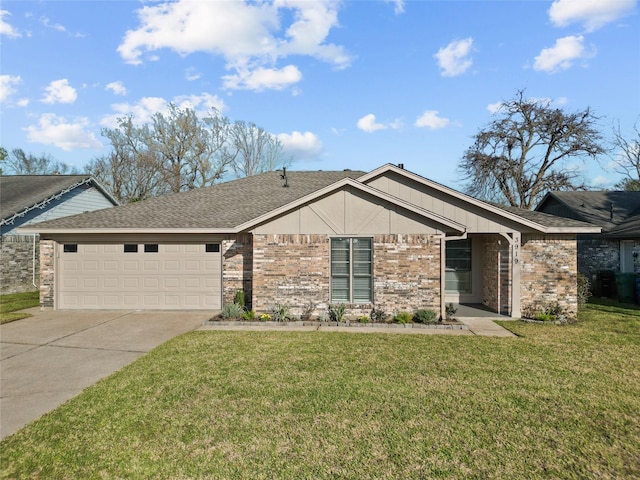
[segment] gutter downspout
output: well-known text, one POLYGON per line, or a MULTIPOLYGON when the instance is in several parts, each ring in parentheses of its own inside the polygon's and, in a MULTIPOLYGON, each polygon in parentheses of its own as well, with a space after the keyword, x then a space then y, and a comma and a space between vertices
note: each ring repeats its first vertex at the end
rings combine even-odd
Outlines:
POLYGON ((468 233, 466 230, 461 236, 447 236, 443 234, 439 237, 441 238, 440 267, 440 279, 441 284, 440 289, 440 319, 446 319, 446 303, 445 298, 446 294, 445 290, 446 284, 446 241, 463 240, 467 239, 468 233))
POLYGON ((39 286, 35 284, 36 270, 36 235, 38 235, 34 233, 33 236, 33 240, 32 261, 32 284, 34 288, 39 288, 39 286))

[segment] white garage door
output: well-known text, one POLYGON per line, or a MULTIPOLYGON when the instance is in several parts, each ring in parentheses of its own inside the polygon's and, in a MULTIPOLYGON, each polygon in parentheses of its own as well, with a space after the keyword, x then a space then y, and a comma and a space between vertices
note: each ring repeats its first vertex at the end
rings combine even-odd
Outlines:
POLYGON ((115 243, 111 244, 61 244, 58 266, 59 270, 58 309, 221 309, 221 262, 220 245, 216 243, 180 244, 158 244, 115 243))

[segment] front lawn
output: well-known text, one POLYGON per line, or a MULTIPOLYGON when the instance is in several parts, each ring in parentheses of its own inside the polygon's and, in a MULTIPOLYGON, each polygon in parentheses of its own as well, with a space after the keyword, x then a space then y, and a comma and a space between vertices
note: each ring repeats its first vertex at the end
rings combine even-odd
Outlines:
POLYGON ((0 295, 0 324, 8 323, 17 320, 31 316, 30 314, 17 311, 24 309, 39 306, 39 292, 37 291, 30 292, 0 295))
POLYGON ((504 322, 519 338, 423 335, 298 332, 191 332, 167 343, 0 443, 3 478, 236 478, 266 479, 343 478, 640 478, 640 311, 615 306, 591 305, 584 310, 579 324, 563 326, 504 322))

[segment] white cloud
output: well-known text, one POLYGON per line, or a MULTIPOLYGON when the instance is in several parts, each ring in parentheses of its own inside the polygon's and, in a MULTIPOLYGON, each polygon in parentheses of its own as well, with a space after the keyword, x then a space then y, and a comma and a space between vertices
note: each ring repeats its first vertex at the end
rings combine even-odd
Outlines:
POLYGON ((116 81, 110 83, 106 85, 105 89, 112 91, 112 94, 125 96, 127 93, 127 91, 124 85, 121 81, 116 81))
POLYGON ((52 104, 57 103, 74 103, 77 97, 77 93, 75 89, 69 85, 68 79, 62 79, 60 80, 52 81, 45 89, 46 94, 42 101, 44 103, 52 104))
POLYGON ((131 116, 134 122, 139 125, 150 122, 153 116, 157 113, 167 113, 169 109, 169 103, 173 103, 181 109, 189 108, 195 110, 198 115, 202 117, 210 114, 213 108, 221 112, 227 109, 224 101, 217 96, 206 93, 200 95, 176 96, 170 101, 160 97, 144 97, 135 103, 123 103, 113 104, 112 107, 115 113, 102 118, 100 124, 108 128, 114 128, 118 126, 118 119, 124 117, 131 116))
MULTIPOLYGON (((389 122, 385 123, 378 123, 374 114, 368 114, 361 118, 357 122, 357 127, 362 130, 368 133, 372 133, 378 130, 391 129, 398 130, 403 128, 404 124, 403 120, 399 118, 389 122)), ((341 133, 334 129, 334 133, 338 135, 341 133)))
POLYGON ((41 115, 37 125, 33 125, 25 128, 29 142, 41 143, 47 145, 53 145, 67 151, 78 149, 96 149, 102 147, 101 143, 96 139, 94 134, 85 129, 90 126, 87 118, 81 118, 77 119, 72 123, 67 122, 65 118, 49 113, 41 115))
POLYGON ((450 123, 449 119, 441 117, 438 114, 439 112, 435 110, 426 110, 421 116, 416 119, 415 126, 418 127, 424 127, 432 129, 438 129, 446 127, 450 123))
POLYGON ((394 13, 397 15, 404 13, 404 0, 385 0, 386 3, 390 3, 394 4, 394 13))
POLYGON ((440 49, 434 56, 438 61, 438 65, 441 69, 441 75, 447 77, 457 76, 465 72, 472 65, 472 61, 469 57, 474 40, 470 37, 466 39, 453 41, 446 46, 440 49))
POLYGON ((503 101, 499 101, 494 103, 487 105, 487 110, 492 114, 494 114, 500 111, 503 106, 503 101))
POLYGON ((4 103, 8 100, 10 96, 14 94, 17 90, 15 87, 20 84, 22 80, 20 76, 6 75, 0 75, 0 102, 4 103))
POLYGON ((544 71, 548 73, 553 73, 571 68, 577 60, 586 59, 591 57, 595 54, 586 50, 583 44, 584 40, 583 35, 577 36, 569 36, 558 39, 553 47, 543 49, 538 56, 535 57, 533 69, 540 71, 544 71))
POLYGON ((224 83, 224 87, 230 89, 242 89, 260 91, 267 89, 282 90, 300 81, 302 77, 302 73, 293 65, 289 65, 281 69, 275 69, 259 67, 252 70, 244 68, 238 70, 238 74, 223 76, 224 83))
POLYGON ((317 158, 322 151, 323 147, 322 143, 318 137, 311 132, 301 132, 295 131, 290 134, 283 133, 276 136, 279 139, 283 146, 284 153, 292 157, 294 161, 297 160, 312 160, 317 158))
POLYGON ((0 35, 5 35, 10 38, 19 38, 23 35, 12 26, 4 20, 4 16, 11 16, 10 12, 4 10, 0 10, 0 35))
POLYGON ((574 23, 582 24, 586 31, 590 32, 598 29, 605 25, 625 16, 634 11, 637 0, 555 0, 548 11, 551 20, 554 25, 560 27, 564 27, 574 23))
POLYGON ((327 62, 338 68, 347 68, 351 60, 342 46, 325 43, 331 29, 338 25, 337 13, 340 3, 329 1, 300 2, 293 0, 275 0, 271 2, 195 2, 187 0, 180 0, 172 3, 147 5, 137 11, 140 23, 137 29, 127 31, 117 50, 126 62, 134 64, 142 63, 145 54, 166 48, 184 56, 197 52, 206 52, 224 57, 232 74, 225 78, 229 88, 283 88, 295 80, 299 81, 303 76, 291 74, 298 69, 292 65, 278 69, 277 61, 291 55, 307 55, 327 62))
POLYGON ((63 25, 59 24, 51 23, 50 18, 44 16, 40 18, 41 23, 46 27, 54 30, 62 32, 66 32, 67 31, 65 27, 63 25))
POLYGON ((201 78, 201 73, 196 69, 192 67, 191 67, 185 70, 185 79, 188 81, 193 81, 197 80, 201 78))

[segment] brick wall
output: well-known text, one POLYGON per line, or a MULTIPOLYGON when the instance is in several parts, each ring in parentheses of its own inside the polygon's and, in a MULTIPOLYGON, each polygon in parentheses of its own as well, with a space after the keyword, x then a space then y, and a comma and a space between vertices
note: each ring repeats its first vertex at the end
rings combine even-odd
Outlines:
POLYGON ((35 242, 35 266, 34 263, 34 237, 31 235, 7 235, 1 237, 0 244, 0 291, 4 294, 27 292, 36 290, 38 287, 33 285, 34 281, 38 286, 39 278, 39 241, 37 236, 35 242))
POLYGON ((41 308, 54 308, 54 282, 55 278, 54 269, 54 260, 55 242, 52 240, 40 240, 40 302, 41 308))
POLYGON ((566 310, 569 315, 573 316, 577 315, 577 248, 575 236, 564 235, 546 236, 523 235, 521 254, 521 305, 523 313, 529 310, 540 311, 551 305, 557 303, 566 310))
POLYGON ((617 240, 608 240, 603 238, 593 237, 584 237, 580 236, 578 240, 578 271, 592 281, 593 276, 600 270, 620 271, 620 242, 617 240))
POLYGON ((390 315, 402 310, 412 312, 418 309, 429 309, 440 312, 440 291, 441 287, 440 276, 440 238, 430 235, 412 235, 395 234, 374 236, 374 297, 376 308, 381 308, 390 315))
POLYGON ((329 237, 325 235, 286 235, 260 234, 253 237, 254 251, 253 265, 254 269, 253 296, 253 307, 256 312, 267 312, 277 303, 289 306, 293 314, 300 314, 304 306, 311 302, 316 303, 316 314, 327 310, 329 298, 329 237))
MULTIPOLYGON (((284 235, 262 234, 253 236, 253 269, 253 307, 256 312, 266 312, 277 303, 288 305, 294 314, 300 314, 304 306, 311 302, 316 304, 315 315, 327 310, 330 297, 330 237, 326 235, 284 235)), ((439 312, 440 304, 440 239, 427 235, 375 235, 374 240, 374 305, 350 305, 347 314, 351 316, 369 314, 372 307, 380 308, 389 314, 402 310, 413 311, 419 308, 429 308, 439 312)))
POLYGON ((251 305, 252 294, 253 272, 253 258, 252 251, 253 247, 252 236, 249 234, 241 234, 226 239, 221 242, 221 251, 223 259, 223 276, 222 280, 223 290, 223 305, 227 303, 232 303, 238 290, 244 290, 245 296, 245 304, 247 308, 256 308, 251 305))
POLYGON ((494 311, 506 315, 510 314, 511 308, 511 296, 512 280, 510 247, 509 242, 501 236, 497 235, 491 235, 483 239, 483 303, 488 307, 494 311))

